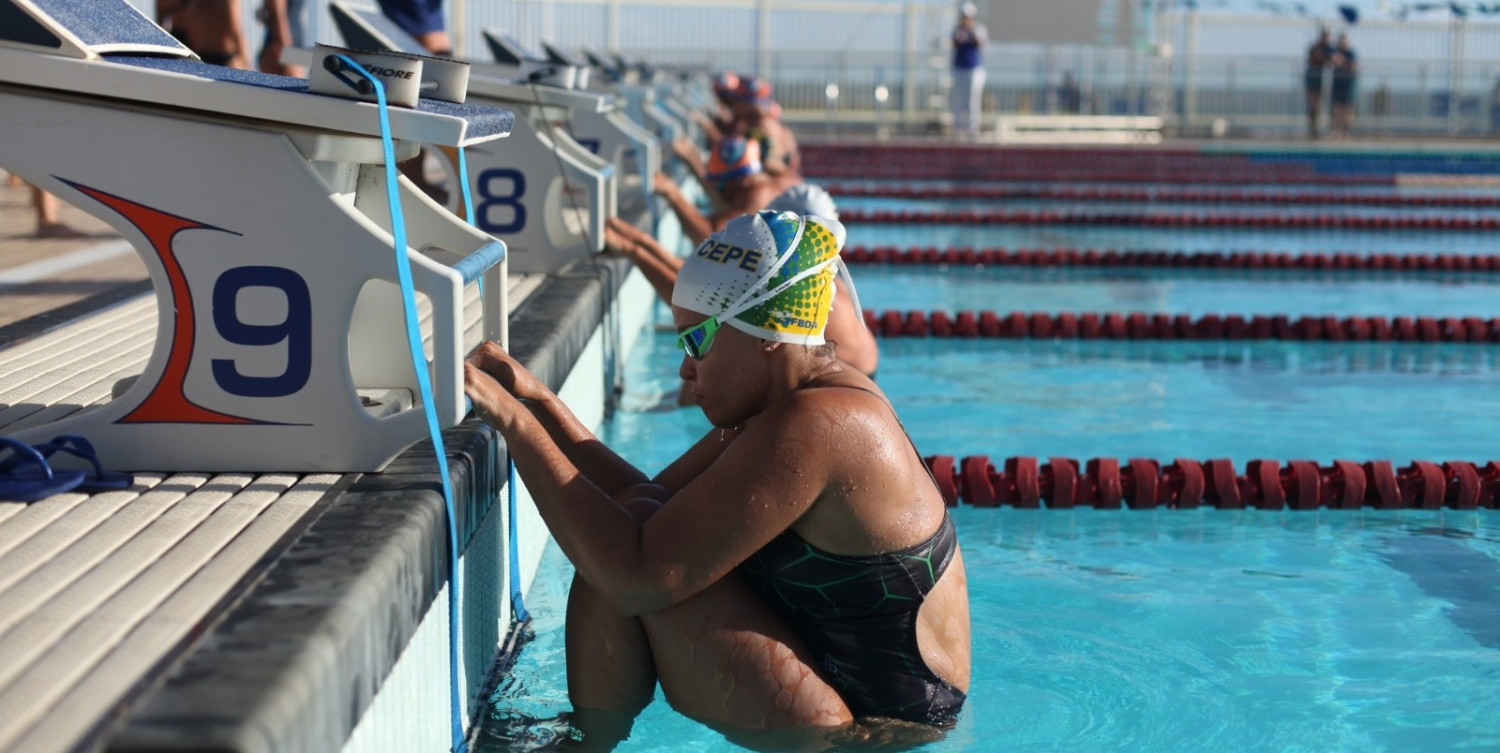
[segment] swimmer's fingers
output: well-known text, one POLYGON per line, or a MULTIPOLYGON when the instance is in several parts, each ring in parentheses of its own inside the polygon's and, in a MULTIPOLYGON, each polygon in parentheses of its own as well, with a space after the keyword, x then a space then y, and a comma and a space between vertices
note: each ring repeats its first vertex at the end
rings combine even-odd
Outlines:
POLYGON ((618 219, 612 217, 607 221, 605 231, 605 245, 607 250, 614 253, 628 256, 632 254, 635 245, 632 239, 618 227, 613 224, 618 219))
POLYGON ((516 410, 524 410, 514 396, 508 391, 491 375, 471 362, 466 361, 464 365, 465 392, 472 402, 475 414, 487 423, 498 428, 503 427, 516 410))
POLYGON ((511 393, 517 398, 525 400, 535 400, 544 398, 548 391, 535 376, 518 361, 498 345, 492 342, 488 342, 481 345, 466 359, 466 363, 488 375, 502 388, 511 393))
POLYGON ((611 233, 623 241, 637 243, 655 242, 655 238, 640 228, 619 217, 610 217, 606 223, 607 238, 611 233))
POLYGON ((653 186, 656 192, 666 194, 676 191, 678 187, 675 181, 664 173, 658 172, 653 177, 653 186))
POLYGON ((684 159, 690 159, 698 156, 697 148, 692 141, 685 137, 679 136, 672 143, 672 149, 678 156, 684 159))

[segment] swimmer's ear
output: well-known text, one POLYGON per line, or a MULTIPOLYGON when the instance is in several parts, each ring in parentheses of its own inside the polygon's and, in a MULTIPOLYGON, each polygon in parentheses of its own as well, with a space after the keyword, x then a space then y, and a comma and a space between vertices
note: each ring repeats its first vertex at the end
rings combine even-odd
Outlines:
POLYGON ((780 342, 763 339, 761 341, 763 350, 768 353, 776 349, 780 344, 780 342))

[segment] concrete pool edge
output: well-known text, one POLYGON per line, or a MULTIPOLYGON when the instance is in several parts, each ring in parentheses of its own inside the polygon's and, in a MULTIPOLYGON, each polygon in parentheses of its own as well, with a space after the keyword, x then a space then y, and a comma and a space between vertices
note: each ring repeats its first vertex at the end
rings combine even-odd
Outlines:
MULTIPOLYGON (((390 749, 397 727, 400 748, 448 744, 447 662, 447 551, 443 504, 428 442, 409 447, 384 473, 362 476, 336 497, 246 593, 242 591, 217 624, 200 626, 202 637, 153 687, 139 690, 140 701, 106 743, 109 750, 281 750, 390 749), (398 677, 415 672, 415 687, 404 687, 398 677), (381 701, 387 695, 408 696, 415 701, 381 701)), ((579 396, 581 420, 596 426, 623 358, 647 314, 651 290, 624 260, 603 257, 577 262, 545 282, 512 314, 512 351, 553 389, 579 396)), ((504 491, 503 444, 495 433, 473 419, 445 432, 455 492, 461 547, 460 681, 471 723, 485 700, 476 697, 505 639, 509 623, 504 504, 493 504, 504 491)), ((521 585, 527 587, 548 536, 521 488, 521 585)))

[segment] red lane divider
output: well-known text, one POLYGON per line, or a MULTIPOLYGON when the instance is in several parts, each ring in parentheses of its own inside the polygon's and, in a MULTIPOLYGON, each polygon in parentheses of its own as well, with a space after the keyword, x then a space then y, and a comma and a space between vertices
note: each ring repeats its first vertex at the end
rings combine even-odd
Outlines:
POLYGON ((1211 167, 1143 167, 1139 169, 1092 169, 1087 167, 1065 168, 998 168, 981 165, 878 165, 868 161, 883 158, 849 159, 859 164, 812 163, 804 158, 802 173, 814 181, 847 180, 940 180, 1031 183, 1122 183, 1238 185, 1254 185, 1259 186, 1285 184, 1320 186, 1395 186, 1395 175, 1328 175, 1292 170, 1221 170, 1211 167))
POLYGON ((1230 315, 1206 314, 1196 319, 1184 314, 1132 312, 1082 313, 1010 312, 1003 317, 994 311, 931 312, 887 310, 880 313, 867 308, 862 312, 868 329, 880 336, 1034 339, 1360 341, 1399 342, 1500 343, 1500 318, 1456 317, 1305 316, 1294 319, 1285 315, 1230 315))
POLYGON ((840 220, 847 224, 1031 224, 1113 225, 1169 227, 1254 227, 1260 228, 1470 230, 1500 229, 1500 217, 1412 216, 1354 216, 1334 214, 1280 215, 1196 212, 1096 213, 1047 210, 967 210, 938 211, 871 209, 840 210, 840 220))
POLYGON ((1196 460, 1179 458, 1169 463, 1136 457, 1124 462, 1111 458, 1093 458, 1081 464, 1077 459, 1054 457, 1045 460, 1024 456, 1006 458, 998 471, 987 455, 955 457, 939 455, 924 457, 950 507, 962 503, 982 507, 1138 509, 1213 507, 1223 509, 1303 510, 1376 508, 1473 509, 1500 507, 1500 460, 1478 465, 1465 461, 1438 462, 1418 460, 1398 469, 1390 460, 1355 461, 1338 459, 1323 467, 1309 460, 1251 460, 1240 474, 1229 459, 1196 460))
POLYGON ((1031 267, 1086 266, 1123 266, 1240 269, 1295 269, 1405 271, 1500 271, 1500 256, 1473 256, 1457 254, 1408 254, 1298 253, 1262 251, 1214 252, 1132 251, 1059 248, 1053 249, 955 248, 874 246, 848 246, 841 253, 847 263, 867 263, 1023 266, 1031 267))
POLYGON ((1396 174, 1321 174, 1312 162, 1295 159, 1270 160, 1243 153, 1207 153, 1184 149, 1032 148, 996 148, 992 146, 829 144, 806 144, 801 148, 803 174, 820 178, 865 179, 926 179, 1008 181, 1042 183, 1114 183, 1215 184, 1395 185, 1396 174))
POLYGON ((1169 187, 1162 188, 1037 186, 927 186, 904 184, 864 184, 834 183, 824 187, 836 197, 879 197, 917 199, 1064 200, 1104 202, 1223 203, 1288 205, 1336 205, 1390 207, 1500 208, 1500 197, 1473 195, 1416 195, 1289 192, 1285 191, 1256 191, 1169 187))

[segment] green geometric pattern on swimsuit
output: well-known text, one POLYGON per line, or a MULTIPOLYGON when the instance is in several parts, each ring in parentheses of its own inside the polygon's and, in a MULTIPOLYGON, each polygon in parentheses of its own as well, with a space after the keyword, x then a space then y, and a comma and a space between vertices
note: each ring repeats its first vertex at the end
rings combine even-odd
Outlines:
MULTIPOLYGON (((848 603, 849 592, 837 594, 838 587, 856 581, 869 581, 869 571, 856 571, 845 576, 821 581, 798 580, 787 576, 792 571, 810 560, 830 563, 848 572, 852 558, 830 556, 799 540, 803 552, 801 556, 785 564, 774 572, 776 583, 776 593, 786 606, 795 611, 806 608, 806 602, 790 598, 782 591, 783 586, 793 586, 810 590, 818 594, 838 618, 858 617, 878 611, 890 601, 916 601, 920 596, 892 592, 884 572, 878 572, 882 592, 876 600, 862 605, 848 603)), ((922 588, 927 591, 936 582, 929 549, 925 554, 892 554, 881 557, 888 563, 895 560, 905 563, 919 563, 926 571, 928 581, 922 588)), ((868 586, 854 590, 870 591, 868 586)), ((909 572, 912 568, 904 565, 903 570, 909 572)))
MULTIPOLYGON (((837 271, 831 263, 821 272, 801 280, 765 302, 737 315, 741 321, 769 330, 806 335, 820 334, 828 318, 832 302, 832 281, 837 271)), ((814 218, 809 218, 798 246, 786 253, 794 254, 763 287, 767 290, 773 289, 799 273, 824 263, 840 253, 840 244, 835 234, 814 218)), ((795 214, 783 213, 768 222, 779 247, 784 247, 794 236, 799 219, 795 214)))

